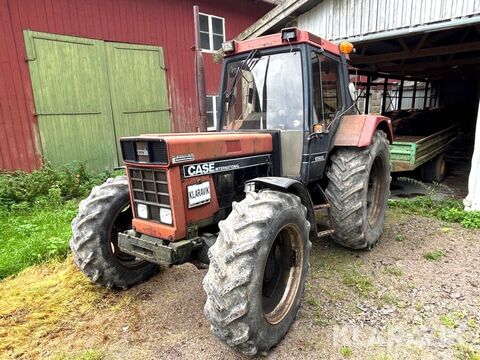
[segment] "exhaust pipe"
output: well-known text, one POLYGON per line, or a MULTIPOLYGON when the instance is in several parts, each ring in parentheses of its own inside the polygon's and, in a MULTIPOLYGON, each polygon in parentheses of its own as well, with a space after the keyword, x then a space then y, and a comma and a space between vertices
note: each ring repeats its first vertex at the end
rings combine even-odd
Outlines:
POLYGON ((205 70, 204 66, 203 55, 201 49, 200 43, 199 20, 199 7, 195 5, 193 8, 194 21, 195 37, 195 43, 194 47, 195 55, 195 70, 196 92, 197 102, 199 117, 197 127, 197 132, 203 132, 207 130, 206 100, 205 70))

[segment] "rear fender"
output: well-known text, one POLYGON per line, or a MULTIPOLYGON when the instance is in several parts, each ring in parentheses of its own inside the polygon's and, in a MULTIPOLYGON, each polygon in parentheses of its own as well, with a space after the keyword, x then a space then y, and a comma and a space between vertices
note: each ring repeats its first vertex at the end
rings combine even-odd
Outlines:
POLYGON ((340 124, 336 132, 334 146, 347 146, 366 147, 370 145, 373 135, 377 129, 381 130, 385 132, 390 143, 393 143, 393 132, 390 118, 379 115, 367 114, 365 115, 349 115, 342 117, 340 124))
POLYGON ((255 191, 265 188, 291 193, 299 197, 302 203, 307 209, 307 219, 310 224, 310 238, 315 239, 317 235, 317 229, 312 199, 305 185, 297 180, 281 177, 259 177, 248 181, 245 188, 249 188, 249 184, 255 184, 255 191))

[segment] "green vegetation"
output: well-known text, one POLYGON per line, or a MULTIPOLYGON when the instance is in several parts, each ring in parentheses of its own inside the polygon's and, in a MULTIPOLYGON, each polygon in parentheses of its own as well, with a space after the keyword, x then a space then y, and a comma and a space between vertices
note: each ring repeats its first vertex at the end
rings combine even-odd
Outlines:
POLYGON ((380 356, 373 358, 376 360, 394 360, 394 359, 391 355, 387 354, 383 354, 379 355, 380 356))
POLYGON ((29 266, 47 261, 52 259, 65 258, 69 250, 68 242, 71 234, 70 224, 77 211, 78 205, 76 201, 70 201, 56 206, 48 206, 42 207, 38 205, 28 210, 19 210, 11 212, 5 212, 0 215, 0 279, 15 274, 29 266))
POLYGON ((389 200, 389 206, 392 208, 398 209, 405 213, 436 217, 446 222, 459 223, 466 228, 480 228, 480 211, 467 211, 463 210, 463 205, 461 201, 452 199, 439 200, 435 200, 428 196, 422 196, 411 199, 389 200))
POLYGON ((314 315, 315 323, 318 325, 323 326, 328 324, 328 320, 324 318, 321 305, 322 305, 320 300, 313 298, 311 298, 307 300, 307 302, 313 310, 314 311, 314 315))
POLYGON ((471 324, 471 320, 475 321, 472 319, 467 319, 467 313, 465 312, 458 311, 454 311, 452 312, 440 315, 440 320, 442 324, 446 327, 451 329, 456 328, 462 323, 464 323, 471 324))
POLYGON ((75 355, 70 355, 64 354, 58 355, 53 358, 55 360, 99 360, 103 359, 103 355, 101 351, 97 350, 90 349, 81 352, 75 355))
POLYGON ((395 240, 399 242, 401 242, 405 241, 405 236, 401 234, 397 234, 395 237, 395 240))
POLYGON ((396 266, 385 266, 383 269, 384 272, 391 275, 395 276, 399 276, 398 277, 403 275, 402 269, 396 266))
POLYGON ((455 318, 452 316, 448 314, 443 314, 440 316, 440 320, 445 327, 452 329, 458 327, 458 324, 455 318))
POLYGON ((476 351, 474 351, 470 345, 464 344, 456 344, 455 346, 454 344, 455 356, 456 358, 462 360, 480 360, 480 353, 476 351))
POLYGON ((353 351, 349 346, 343 346, 340 350, 341 355, 344 357, 350 357, 352 355, 353 351))
POLYGON ((361 273, 357 266, 353 268, 345 270, 342 275, 343 279, 343 283, 347 286, 351 287, 355 287, 362 295, 368 295, 373 287, 373 283, 371 277, 361 273))
POLYGON ((43 168, 28 174, 21 172, 0 174, 0 279, 15 274, 29 266, 54 259, 64 259, 68 252, 68 241, 71 235, 70 224, 77 211, 79 199, 87 196, 93 186, 104 182, 107 177, 114 174, 106 172, 98 175, 88 171, 83 163, 73 163, 62 167, 54 168, 48 164, 43 168))
POLYGON ((21 210, 26 210, 35 205, 43 205, 57 204, 67 200, 82 198, 88 195, 93 186, 103 183, 108 178, 114 174, 110 172, 104 172, 100 174, 96 174, 86 169, 85 164, 76 162, 56 168, 47 163, 42 169, 34 171, 28 174, 20 171, 12 173, 0 173, 0 211, 21 210))
POLYGON ((380 300, 380 304, 385 303, 383 304, 394 305, 398 305, 396 304, 400 301, 399 300, 393 293, 389 292, 385 292, 381 297, 380 300))
POLYGON ((430 261, 437 261, 441 259, 445 256, 445 252, 443 250, 439 249, 435 250, 433 250, 428 252, 424 254, 424 258, 430 261))

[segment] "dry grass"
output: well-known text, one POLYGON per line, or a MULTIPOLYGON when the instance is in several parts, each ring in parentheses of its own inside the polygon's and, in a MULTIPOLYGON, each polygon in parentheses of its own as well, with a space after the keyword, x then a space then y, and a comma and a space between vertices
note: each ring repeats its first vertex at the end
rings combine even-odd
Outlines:
POLYGON ((84 320, 85 315, 107 310, 114 312, 130 302, 127 294, 108 291, 91 284, 75 267, 70 257, 64 262, 54 262, 29 268, 22 272, 17 276, 8 278, 0 282, 0 354, 4 354, 8 357, 38 358, 44 356, 37 349, 43 348, 46 343, 71 331, 79 326, 84 320))

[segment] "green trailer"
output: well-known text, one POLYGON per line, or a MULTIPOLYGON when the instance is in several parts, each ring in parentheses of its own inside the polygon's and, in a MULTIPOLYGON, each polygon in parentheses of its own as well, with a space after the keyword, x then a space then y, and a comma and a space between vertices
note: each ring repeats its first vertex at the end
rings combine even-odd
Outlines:
POLYGON ((390 146, 391 158, 392 172, 397 172, 412 171, 420 167, 422 179, 426 181, 433 181, 438 182, 442 181, 445 174, 446 166, 445 167, 444 153, 449 144, 455 140, 458 134, 458 123, 445 129, 428 136, 396 135, 393 142, 390 146))

